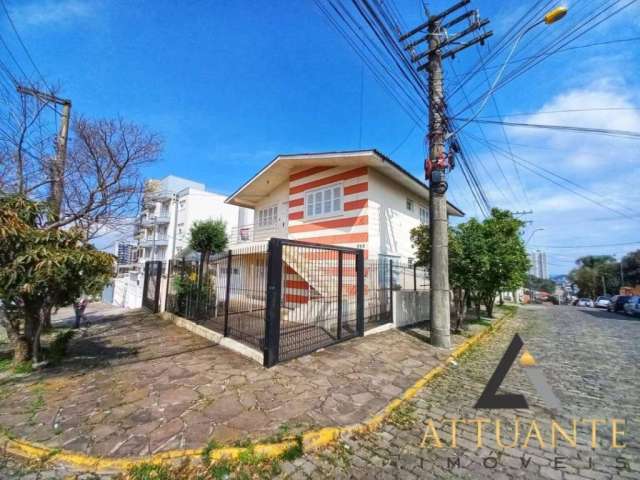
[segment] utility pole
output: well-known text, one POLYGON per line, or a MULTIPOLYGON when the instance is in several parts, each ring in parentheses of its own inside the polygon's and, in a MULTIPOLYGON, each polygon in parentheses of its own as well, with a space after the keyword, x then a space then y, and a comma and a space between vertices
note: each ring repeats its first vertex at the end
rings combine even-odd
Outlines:
POLYGON ((444 85, 442 62, 444 58, 453 57, 459 52, 474 44, 483 42, 492 32, 484 33, 473 39, 461 44, 457 42, 460 38, 477 30, 487 24, 488 20, 480 20, 477 11, 466 12, 448 21, 444 18, 468 4, 471 0, 462 0, 439 14, 429 16, 428 21, 400 36, 401 43, 419 33, 424 33, 404 46, 405 50, 411 51, 414 63, 426 57, 427 62, 417 67, 418 71, 426 70, 428 74, 429 122, 428 128, 429 157, 425 162, 425 179, 430 182, 429 222, 431 251, 430 266, 430 315, 431 343, 436 347, 449 348, 451 344, 450 335, 450 297, 448 263, 448 219, 446 194, 447 188, 446 173, 450 165, 449 159, 452 154, 445 153, 445 146, 447 121, 445 116, 444 85), (469 18, 469 26, 455 34, 448 36, 447 29, 469 18), (427 46, 426 52, 418 53, 414 49, 425 42, 427 46), (443 48, 451 44, 456 45, 445 52, 443 48))
POLYGON ((22 94, 35 97, 45 102, 53 103, 62 106, 62 112, 61 123, 58 135, 55 160, 49 165, 50 189, 49 202, 54 220, 59 220, 61 214, 64 191, 64 181, 66 161, 68 137, 70 117, 71 101, 67 99, 63 99, 51 94, 39 91, 29 87, 17 86, 17 91, 22 94))

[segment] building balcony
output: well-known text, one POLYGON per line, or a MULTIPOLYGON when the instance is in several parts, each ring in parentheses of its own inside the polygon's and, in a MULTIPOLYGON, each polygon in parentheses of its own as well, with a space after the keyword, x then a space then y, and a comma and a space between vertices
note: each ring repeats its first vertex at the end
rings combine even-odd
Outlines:
POLYGON ((156 247, 161 246, 167 246, 168 244, 168 239, 167 235, 160 235, 155 238, 155 240, 152 238, 146 238, 141 240, 140 243, 140 247, 152 247, 155 245, 156 247))
POLYGON ((151 227, 155 225, 164 224, 168 224, 171 218, 169 213, 167 210, 166 212, 162 212, 157 216, 145 216, 141 218, 140 224, 144 227, 151 227))

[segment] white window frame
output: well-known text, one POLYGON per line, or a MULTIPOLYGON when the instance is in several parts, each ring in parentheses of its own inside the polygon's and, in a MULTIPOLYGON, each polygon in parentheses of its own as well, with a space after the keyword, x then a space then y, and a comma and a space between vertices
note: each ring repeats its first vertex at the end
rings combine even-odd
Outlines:
POLYGON ((274 204, 260 209, 256 212, 255 224, 256 228, 261 229, 266 229, 273 228, 277 224, 278 220, 278 204, 274 204))
POLYGON ((325 218, 339 216, 344 212, 344 190, 342 181, 334 184, 327 185, 311 190, 306 191, 304 197, 304 218, 308 219, 325 218), (324 211, 324 205, 326 201, 325 196, 326 191, 332 191, 330 202, 331 202, 331 210, 327 212, 324 211), (323 198, 320 201, 322 206, 320 213, 315 213, 315 197, 319 192, 323 198), (333 193, 336 188, 339 189, 340 195, 338 199, 333 196, 333 193), (314 212, 310 214, 309 209, 313 204, 314 212), (339 207, 335 210, 336 200, 339 200, 339 207), (313 195, 314 201, 310 202, 313 195))
POLYGON ((427 207, 423 205, 419 204, 418 203, 418 207, 419 219, 421 224, 428 224, 429 222, 429 211, 427 207), (423 210, 425 213, 425 217, 423 220, 422 215, 423 210))

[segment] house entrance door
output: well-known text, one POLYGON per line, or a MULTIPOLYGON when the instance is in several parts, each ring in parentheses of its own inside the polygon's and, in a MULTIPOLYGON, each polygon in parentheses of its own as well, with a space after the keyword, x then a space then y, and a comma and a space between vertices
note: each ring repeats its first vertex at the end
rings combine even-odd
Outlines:
POLYGON ((275 226, 275 231, 273 236, 279 238, 288 238, 288 202, 282 202, 278 207, 277 212, 278 212, 276 225, 275 226))

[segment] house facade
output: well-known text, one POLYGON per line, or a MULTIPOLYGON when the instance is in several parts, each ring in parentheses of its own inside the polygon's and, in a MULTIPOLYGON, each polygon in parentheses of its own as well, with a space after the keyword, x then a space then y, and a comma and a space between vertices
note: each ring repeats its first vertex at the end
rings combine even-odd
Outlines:
MULTIPOLYGON (((428 221, 429 190, 426 185, 394 162, 375 150, 278 156, 226 200, 228 204, 253 209, 255 222, 239 224, 232 232, 231 244, 235 246, 267 240, 273 236, 322 244, 361 248, 368 259, 391 259, 400 263, 411 264, 414 260, 414 251, 410 238, 411 229, 428 221)), ((449 204, 449 216, 462 216, 463 212, 449 204)))

